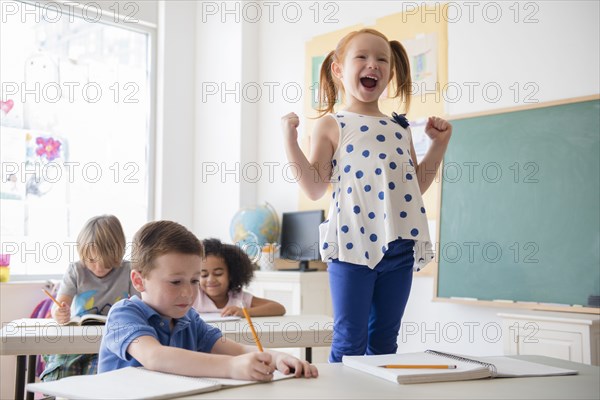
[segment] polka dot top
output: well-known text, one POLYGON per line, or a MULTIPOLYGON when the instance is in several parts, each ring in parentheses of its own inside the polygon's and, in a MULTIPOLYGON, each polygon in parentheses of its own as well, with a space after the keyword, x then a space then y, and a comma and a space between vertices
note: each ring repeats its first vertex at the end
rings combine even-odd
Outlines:
POLYGON ((327 219, 320 227, 320 249, 322 260, 328 261, 333 259, 374 268, 382 258, 390 243, 398 239, 415 239, 414 256, 415 260, 414 269, 418 271, 434 258, 428 229, 427 220, 414 165, 410 157, 411 138, 406 119, 395 114, 393 118, 368 116, 345 111, 330 115, 336 120, 340 130, 339 144, 332 158, 332 199, 327 219))

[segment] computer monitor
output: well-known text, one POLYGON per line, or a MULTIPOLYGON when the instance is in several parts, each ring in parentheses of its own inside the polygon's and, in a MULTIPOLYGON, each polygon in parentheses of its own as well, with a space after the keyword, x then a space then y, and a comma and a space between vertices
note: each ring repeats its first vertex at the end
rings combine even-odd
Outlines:
POLYGON ((309 261, 320 260, 319 245, 319 226, 324 220, 324 210, 311 210, 309 211, 291 212, 283 213, 281 227, 280 257, 284 259, 296 260, 299 261, 299 267, 295 269, 287 269, 284 271, 317 271, 309 268, 309 261))

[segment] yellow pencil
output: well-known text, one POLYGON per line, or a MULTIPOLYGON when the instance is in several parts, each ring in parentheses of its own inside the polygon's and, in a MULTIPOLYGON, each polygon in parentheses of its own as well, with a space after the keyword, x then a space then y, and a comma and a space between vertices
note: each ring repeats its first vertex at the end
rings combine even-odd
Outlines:
POLYGON ((250 317, 245 307, 242 307, 242 310, 245 317, 249 325, 255 342, 260 352, 264 351, 260 341, 255 330, 250 317))
POLYGON ((398 365, 392 364, 390 365, 382 365, 381 367, 385 368, 396 369, 456 369, 456 365, 429 365, 423 364, 411 365, 405 364, 407 365, 398 365))
POLYGON ((52 296, 47 290, 42 288, 42 290, 55 304, 59 307, 61 307, 61 305, 57 300, 57 299, 52 296))

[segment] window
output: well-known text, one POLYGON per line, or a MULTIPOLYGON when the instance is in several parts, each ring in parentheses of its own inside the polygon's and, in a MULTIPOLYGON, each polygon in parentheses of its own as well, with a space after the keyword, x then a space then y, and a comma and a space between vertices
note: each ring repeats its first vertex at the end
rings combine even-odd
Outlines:
POLYGON ((85 221, 96 215, 113 214, 121 220, 128 241, 139 227, 149 219, 150 199, 149 168, 152 164, 150 148, 151 71, 150 50, 152 31, 136 23, 112 22, 112 18, 96 19, 88 8, 87 13, 72 8, 61 10, 55 4, 52 8, 20 2, 11 2, 18 12, 3 13, 0 35, 0 132, 1 178, 0 195, 1 253, 11 255, 11 275, 42 275, 63 274, 69 262, 77 261, 76 238, 85 221))

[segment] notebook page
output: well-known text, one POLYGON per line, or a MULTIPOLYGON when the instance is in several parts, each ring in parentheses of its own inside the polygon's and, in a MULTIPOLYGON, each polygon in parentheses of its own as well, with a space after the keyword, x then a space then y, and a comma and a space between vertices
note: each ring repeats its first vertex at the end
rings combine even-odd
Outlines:
POLYGON ((497 357, 492 356, 490 357, 469 357, 477 360, 495 364, 497 371, 496 377, 515 377, 542 376, 569 375, 578 374, 578 371, 555 367, 546 365, 508 357, 497 356, 497 357))
POLYGON ((219 314, 221 313, 199 313, 201 319, 205 321, 206 322, 214 322, 231 321, 240 320, 241 318, 242 317, 236 316, 226 316, 224 317, 219 314))
MULTIPOLYGON (((258 383, 257 381, 245 380, 241 380, 225 378, 210 378, 210 380, 216 382, 224 387, 235 386, 240 386, 258 383)), ((273 375, 272 381, 276 381, 286 379, 294 378, 294 374, 285 375, 279 371, 275 371, 273 375)))
POLYGON ((342 360, 344 365, 351 367, 394 382, 403 383, 413 383, 447 381, 458 380, 477 379, 491 376, 489 369, 476 363, 469 363, 457 360, 452 360, 437 355, 421 352, 423 353, 413 353, 367 356, 344 356, 342 360), (394 369, 382 368, 382 366, 389 364, 403 364, 407 365, 420 364, 440 364, 455 365, 456 369, 394 369))
POLYGON ((128 367, 99 374, 67 377, 57 381, 36 383, 27 385, 28 390, 61 397, 83 399, 164 399, 220 389, 220 385, 210 379, 188 377, 151 371, 140 368, 128 367))

